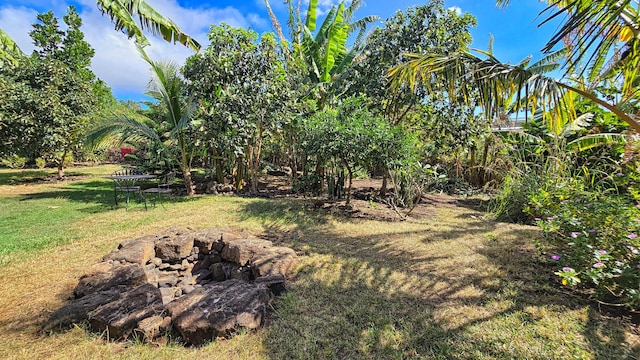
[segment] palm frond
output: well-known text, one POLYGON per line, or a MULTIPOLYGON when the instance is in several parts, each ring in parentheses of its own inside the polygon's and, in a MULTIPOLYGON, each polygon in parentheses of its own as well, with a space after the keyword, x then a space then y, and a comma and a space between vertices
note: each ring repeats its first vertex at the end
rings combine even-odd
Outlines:
POLYGON ((96 126, 88 131, 86 138, 86 145, 93 150, 110 148, 111 147, 118 147, 126 142, 161 142, 157 133, 151 128, 142 122, 127 116, 113 114, 112 117, 101 122, 96 126))

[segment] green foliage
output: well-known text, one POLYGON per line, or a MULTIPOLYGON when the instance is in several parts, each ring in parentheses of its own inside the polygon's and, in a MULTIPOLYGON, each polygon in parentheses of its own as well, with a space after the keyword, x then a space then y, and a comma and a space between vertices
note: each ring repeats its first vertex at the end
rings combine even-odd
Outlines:
POLYGON ((548 181, 536 191, 531 194, 528 212, 536 217, 536 221, 542 229, 542 237, 538 242, 540 251, 563 268, 556 273, 565 285, 584 284, 596 288, 596 298, 606 302, 623 304, 633 309, 640 309, 640 241, 637 234, 640 233, 640 213, 635 202, 624 196, 612 191, 605 193, 588 189, 581 178, 559 178, 548 181))
POLYGON ((180 75, 177 65, 170 62, 160 62, 151 60, 143 50, 139 48, 140 53, 143 58, 151 67, 151 80, 147 94, 157 101, 148 112, 149 117, 141 116, 132 117, 127 114, 114 116, 99 123, 90 130, 87 135, 87 143, 94 148, 107 148, 121 145, 126 142, 136 143, 140 148, 151 150, 148 159, 160 159, 164 156, 170 157, 173 163, 177 164, 183 174, 187 195, 193 195, 195 191, 193 182, 191 178, 191 170, 197 144, 196 130, 199 126, 199 121, 195 119, 194 114, 196 107, 191 97, 185 93, 185 85, 180 75))
POLYGON ((205 146, 205 150, 215 169, 217 180, 222 182, 224 177, 233 176, 237 187, 241 188, 245 179, 250 178, 253 192, 257 190, 257 177, 262 156, 263 142, 273 136, 282 136, 281 132, 289 126, 292 119, 290 114, 296 110, 295 82, 285 70, 282 59, 281 51, 272 34, 263 34, 258 42, 257 33, 223 24, 218 26, 212 26, 209 35, 210 43, 206 50, 189 58, 182 71, 188 82, 188 90, 198 101, 198 116, 202 121, 198 138, 205 146))
MULTIPOLYGON (((363 93, 375 100, 378 110, 394 123, 400 122, 405 115, 406 108, 427 97, 429 104, 439 103, 444 104, 442 97, 429 96, 423 91, 414 92, 408 89, 392 91, 388 86, 387 70, 408 60, 407 54, 428 52, 432 53, 445 54, 467 49, 471 42, 470 28, 475 25, 475 18, 469 14, 458 15, 445 9, 443 0, 432 0, 423 5, 410 7, 404 11, 398 11, 391 17, 384 21, 384 26, 376 28, 367 38, 365 48, 359 60, 348 70, 345 82, 349 93, 363 93)), ((446 102, 447 106, 458 109, 461 104, 446 102)), ((447 121, 451 117, 441 117, 440 121, 447 121)))
POLYGON ((38 169, 42 169, 46 167, 47 164, 45 159, 39 157, 35 159, 35 164, 38 169))
POLYGON ((196 51, 200 50, 200 44, 187 34, 182 31, 172 20, 156 10, 146 0, 97 0, 98 7, 102 12, 110 17, 115 26, 115 31, 122 31, 130 38, 134 37, 138 45, 145 46, 150 44, 142 31, 149 31, 151 34, 160 36, 166 41, 174 43, 177 42, 196 51))
POLYGON ((22 58, 24 55, 21 50, 15 42, 4 30, 0 29, 0 67, 14 65, 17 63, 18 59, 22 58))
POLYGON ((34 24, 30 34, 37 48, 31 56, 22 58, 13 66, 0 69, 0 136, 4 140, 0 146, 0 154, 17 154, 32 160, 38 157, 42 157, 58 166, 59 177, 64 176, 65 157, 80 147, 84 130, 91 116, 104 103, 97 103, 93 89, 102 88, 101 102, 112 97, 103 82, 94 81, 95 77, 89 68, 94 51, 85 40, 81 29, 82 21, 72 5, 64 17, 66 31, 61 30, 57 19, 51 11, 38 15, 38 23, 34 24))
POLYGON ((363 98, 346 98, 336 109, 327 109, 312 116, 306 121, 304 133, 300 146, 305 154, 314 154, 316 165, 333 167, 336 175, 340 174, 341 170, 346 170, 349 183, 347 193, 347 203, 350 198, 351 181, 355 170, 360 167, 371 169, 376 166, 382 166, 386 169, 400 167, 410 161, 415 153, 414 146, 414 139, 406 134, 401 127, 393 127, 382 118, 373 114, 368 110, 367 105, 363 98))
POLYGON ((4 159, 2 159, 1 163, 5 166, 12 169, 23 169, 26 164, 27 159, 24 157, 19 156, 14 154, 4 159))

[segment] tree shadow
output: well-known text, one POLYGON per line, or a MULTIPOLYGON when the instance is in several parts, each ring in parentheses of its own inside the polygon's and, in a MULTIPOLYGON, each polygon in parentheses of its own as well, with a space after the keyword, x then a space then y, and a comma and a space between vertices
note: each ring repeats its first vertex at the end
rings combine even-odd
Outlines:
MULTIPOLYGON (((114 185, 113 181, 105 179, 93 179, 91 180, 70 183, 64 187, 54 190, 22 195, 19 200, 24 201, 47 199, 64 199, 76 203, 80 203, 84 205, 79 211, 90 213, 97 213, 109 211, 116 208, 114 197, 114 185)), ((168 201, 174 202, 179 202, 186 201, 181 197, 175 196, 157 199, 155 195, 148 193, 145 197, 147 201, 147 207, 152 207, 155 201, 159 207, 159 205, 168 201)), ((136 209, 144 206, 144 201, 136 194, 131 194, 129 208, 135 207, 136 209)), ((124 203, 127 199, 119 195, 118 208, 126 207, 124 203)), ((143 186, 152 187, 152 184, 143 184, 143 186)))
POLYGON ((79 209, 81 212, 95 213, 104 212, 112 209, 114 205, 113 188, 113 182, 109 180, 94 179, 92 180, 71 183, 59 189, 23 195, 20 197, 20 201, 26 201, 48 199, 64 199, 69 201, 86 205, 79 209))
MULTIPOLYGON (((301 264, 290 292, 275 300, 275 319, 264 332, 263 343, 270 358, 408 358, 465 359, 488 358, 626 358, 640 355, 640 345, 629 343, 625 335, 630 325, 623 319, 604 316, 586 299, 570 296, 558 286, 548 265, 539 259, 531 244, 538 231, 531 228, 470 217, 464 226, 443 226, 411 224, 404 226, 338 218, 330 222, 331 215, 303 202, 266 200, 248 204, 242 209, 243 217, 261 219, 267 236, 294 248, 301 257, 301 264), (347 235, 335 226, 335 221, 351 229, 363 227, 363 234, 347 235)), ((471 213, 463 210, 457 213, 466 220, 471 213)))

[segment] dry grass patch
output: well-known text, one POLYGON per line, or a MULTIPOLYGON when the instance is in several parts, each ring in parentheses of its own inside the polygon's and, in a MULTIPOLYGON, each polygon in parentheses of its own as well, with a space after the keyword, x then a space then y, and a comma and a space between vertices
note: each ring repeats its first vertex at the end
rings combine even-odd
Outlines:
POLYGON ((127 212, 122 209, 88 213, 60 230, 75 234, 69 243, 29 253, 12 253, 0 272, 0 357, 20 359, 69 358, 108 359, 190 359, 194 358, 265 359, 425 358, 430 359, 493 359, 516 358, 541 359, 593 359, 634 358, 640 355, 639 338, 634 325, 620 317, 606 317, 585 300, 568 295, 554 285, 553 269, 538 259, 531 244, 537 233, 536 228, 498 223, 482 219, 482 214, 464 207, 436 206, 429 209, 430 218, 398 222, 344 219, 316 209, 302 199, 264 200, 221 196, 196 198, 147 211, 137 208, 127 212), (123 239, 161 231, 171 226, 213 227, 224 226, 261 233, 278 243, 294 248, 301 258, 297 275, 288 292, 274 301, 275 313, 264 330, 244 332, 231 339, 220 339, 202 348, 187 348, 172 342, 164 346, 145 345, 134 341, 111 342, 80 327, 46 337, 36 333, 47 316, 65 303, 78 279, 90 265, 96 262, 123 239))

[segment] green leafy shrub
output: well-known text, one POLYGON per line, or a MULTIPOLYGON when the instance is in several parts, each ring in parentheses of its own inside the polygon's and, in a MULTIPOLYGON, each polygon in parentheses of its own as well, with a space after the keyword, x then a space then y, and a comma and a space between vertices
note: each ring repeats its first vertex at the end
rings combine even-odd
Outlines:
POLYGON ((3 159, 2 160, 2 164, 7 167, 14 169, 19 169, 24 168, 25 165, 27 160, 26 158, 18 156, 19 155, 12 155, 7 158, 3 159))
POLYGON ((41 169, 45 168, 47 164, 46 160, 40 157, 39 157, 35 159, 35 164, 37 168, 41 169))
POLYGON ((581 284, 594 287, 596 299, 610 303, 623 304, 629 308, 640 309, 640 240, 637 236, 640 232, 640 209, 629 197, 612 192, 606 193, 585 189, 584 182, 580 179, 567 178, 554 184, 550 182, 532 194, 527 212, 535 216, 536 223, 542 228, 542 237, 537 244, 540 251, 550 257, 551 261, 557 262, 559 269, 555 274, 561 277, 563 285, 576 285, 581 284))

